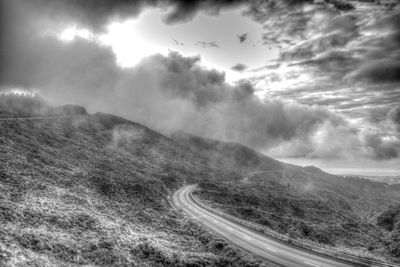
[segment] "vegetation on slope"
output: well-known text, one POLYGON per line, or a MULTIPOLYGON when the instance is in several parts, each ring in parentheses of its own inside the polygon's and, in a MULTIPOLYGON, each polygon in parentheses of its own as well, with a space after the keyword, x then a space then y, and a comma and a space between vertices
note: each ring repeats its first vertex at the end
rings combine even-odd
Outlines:
POLYGON ((315 242, 322 246, 334 248, 372 257, 384 257, 392 259, 397 259, 386 244, 390 234, 387 230, 375 224, 373 218, 391 204, 400 203, 400 190, 397 186, 355 178, 344 178, 328 174, 312 166, 304 168, 282 163, 260 154, 240 144, 221 142, 188 135, 174 135, 175 140, 180 141, 190 147, 192 151, 212 160, 223 166, 227 166, 240 173, 242 178, 240 180, 224 181, 214 177, 200 183, 200 189, 197 193, 199 197, 208 202, 215 207, 241 219, 249 220, 268 227, 280 233, 288 235, 293 238, 315 242), (229 158, 229 165, 225 162, 229 158))
POLYGON ((104 114, 86 115, 84 108, 76 106, 52 107, 37 98, 24 97, 14 102, 2 95, 0 99, 0 117, 72 115, 84 116, 46 120, 0 120, 0 240, 0 265, 21 266, 65 266, 86 264, 104 266, 114 265, 127 266, 238 266, 255 266, 267 264, 233 248, 217 237, 207 232, 194 221, 171 208, 168 199, 169 194, 184 184, 199 183, 201 190, 196 194, 218 208, 240 218, 267 226, 276 231, 298 239, 304 239, 325 246, 363 252, 375 256, 399 258, 400 234, 397 207, 400 202, 400 187, 353 177, 343 178, 325 173, 314 167, 303 168, 273 160, 242 145, 201 138, 180 132, 169 139, 141 125, 115 116, 104 114), (381 214, 390 205, 394 206, 381 214))
POLYGON ((389 237, 386 241, 386 245, 392 256, 395 257, 400 258, 400 205, 396 206, 392 206, 380 214, 377 218, 377 224, 391 232, 389 237))
POLYGON ((238 179, 234 174, 219 171, 208 166, 205 160, 173 141, 141 125, 111 115, 98 114, 71 118, 32 120, 4 120, 0 122, 0 266, 75 266, 84 264, 102 266, 251 266, 268 265, 232 247, 219 238, 200 227, 197 222, 172 209, 167 200, 168 195, 185 183, 200 181, 207 177, 218 177, 222 180, 238 179))
POLYGON ((210 166, 216 166, 220 169, 233 171, 244 174, 262 169, 263 170, 280 170, 284 169, 285 165, 278 161, 271 158, 268 158, 248 147, 235 143, 228 143, 196 136, 181 131, 172 134, 172 138, 176 140, 180 144, 184 145, 193 152, 207 159, 207 161, 210 166))

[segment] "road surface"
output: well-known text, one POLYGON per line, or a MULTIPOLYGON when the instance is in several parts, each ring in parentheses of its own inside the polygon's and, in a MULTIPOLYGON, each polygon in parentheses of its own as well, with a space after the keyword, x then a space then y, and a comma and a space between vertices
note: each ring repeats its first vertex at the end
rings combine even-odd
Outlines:
POLYGON ((339 261, 311 253, 303 249, 293 247, 251 230, 239 224, 226 219, 215 214, 199 206, 193 199, 191 194, 197 185, 189 185, 181 188, 173 194, 171 200, 176 207, 181 209, 200 221, 205 226, 210 228, 216 232, 221 236, 241 248, 256 255, 281 265, 291 267, 297 267, 301 266, 310 267, 332 267, 357 266, 352 264, 339 261))

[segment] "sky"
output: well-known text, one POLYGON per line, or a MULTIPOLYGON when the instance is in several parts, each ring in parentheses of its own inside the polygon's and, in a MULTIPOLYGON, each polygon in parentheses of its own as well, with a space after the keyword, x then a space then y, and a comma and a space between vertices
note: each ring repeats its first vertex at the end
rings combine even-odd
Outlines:
POLYGON ((224 1, 140 0, 136 1, 112 0, 87 1, 81 0, 1 0, 0 63, 0 91, 6 92, 15 90, 35 92, 55 104, 75 103, 86 107, 92 112, 100 111, 117 114, 147 125, 166 134, 179 130, 187 131, 201 136, 242 143, 270 156, 301 165, 316 165, 333 172, 379 175, 400 175, 400 6, 396 0, 294 0, 224 1))

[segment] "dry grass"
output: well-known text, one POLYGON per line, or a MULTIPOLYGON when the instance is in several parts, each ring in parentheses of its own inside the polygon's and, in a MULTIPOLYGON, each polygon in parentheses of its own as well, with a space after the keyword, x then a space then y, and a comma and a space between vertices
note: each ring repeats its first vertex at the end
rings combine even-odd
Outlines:
MULTIPOLYGON (((238 218, 251 221, 266 226, 275 231, 289 236, 294 239, 303 240, 316 245, 343 252, 347 252, 372 258, 399 260, 399 246, 394 243, 400 238, 394 233, 376 224, 376 217, 391 205, 400 205, 400 188, 396 185, 392 185, 360 178, 351 177, 345 178, 328 174, 312 166, 303 168, 279 162, 239 144, 206 139, 183 133, 174 135, 175 140, 190 147, 191 151, 209 159, 209 166, 218 165, 221 169, 234 170, 239 176, 232 176, 228 179, 221 179, 216 176, 200 181, 200 190, 197 195, 212 206, 238 218)), ((387 214, 392 216, 393 212, 387 214)))
POLYGON ((169 139, 140 125, 113 116, 100 114, 93 116, 55 120, 21 121, 0 121, 0 232, 0 266, 76 266, 80 265, 99 266, 270 266, 232 247, 206 231, 195 222, 170 208, 166 197, 189 179, 198 181, 209 175, 219 175, 228 177, 229 173, 221 173, 205 165, 205 161, 169 139))
MULTIPOLYGON (((368 207, 368 202, 373 200, 363 198, 362 194, 357 193, 360 201, 364 200, 364 205, 353 203, 346 196, 321 188, 310 191, 305 191, 294 186, 290 186, 266 180, 262 183, 249 182, 243 183, 239 182, 218 182, 209 180, 200 183, 201 190, 196 192, 199 197, 215 208, 242 219, 251 221, 265 226, 279 233, 287 235, 292 238, 305 241, 312 244, 341 252, 345 252, 360 256, 378 259, 398 261, 398 257, 392 251, 397 249, 393 248, 393 242, 388 242, 392 234, 374 223, 370 222, 368 217, 361 216, 369 211, 359 211, 358 207, 368 207)), ((387 199, 388 203, 394 199, 387 199)), ((372 209, 377 209, 374 204, 372 209)))

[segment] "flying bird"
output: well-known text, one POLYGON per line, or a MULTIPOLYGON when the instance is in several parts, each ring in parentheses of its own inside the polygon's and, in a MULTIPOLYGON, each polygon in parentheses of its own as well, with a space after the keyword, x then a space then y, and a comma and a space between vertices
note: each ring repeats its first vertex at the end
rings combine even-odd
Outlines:
POLYGON ((243 33, 245 34, 237 35, 237 36, 239 39, 240 43, 244 43, 242 42, 246 41, 248 33, 243 33))
POLYGON ((176 45, 184 45, 184 43, 180 42, 175 39, 171 39, 175 42, 176 45))
POLYGON ((220 48, 220 47, 215 41, 213 42, 197 41, 195 44, 196 46, 199 45, 203 47, 203 48, 212 47, 220 48))
POLYGON ((220 48, 220 46, 215 42, 209 42, 208 45, 208 47, 213 47, 220 48))

